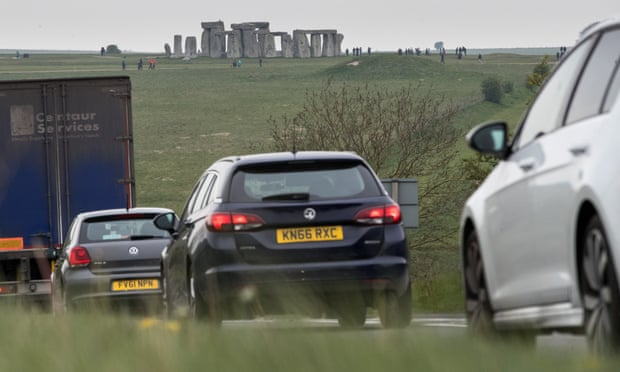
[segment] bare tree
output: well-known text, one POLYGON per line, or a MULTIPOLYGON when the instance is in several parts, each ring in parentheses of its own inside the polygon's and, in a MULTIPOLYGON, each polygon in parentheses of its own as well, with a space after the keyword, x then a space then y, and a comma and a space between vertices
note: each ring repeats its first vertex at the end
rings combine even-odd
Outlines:
POLYGON ((382 178, 417 178, 419 186, 420 218, 421 227, 412 237, 411 247, 446 242, 448 238, 453 241, 458 225, 456 221, 464 198, 460 172, 458 167, 456 142, 462 134, 452 126, 452 119, 459 109, 442 95, 434 94, 433 89, 409 86, 391 91, 385 88, 371 88, 367 85, 361 86, 350 86, 345 83, 337 87, 329 80, 323 90, 306 93, 306 100, 302 110, 291 118, 283 116, 281 124, 271 117, 271 133, 276 151, 305 150, 333 150, 354 151, 366 159, 382 178))

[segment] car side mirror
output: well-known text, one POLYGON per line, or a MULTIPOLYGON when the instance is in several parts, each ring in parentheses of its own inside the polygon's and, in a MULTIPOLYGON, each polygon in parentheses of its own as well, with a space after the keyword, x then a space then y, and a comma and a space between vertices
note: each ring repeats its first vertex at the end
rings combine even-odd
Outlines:
POLYGON ((481 124, 472 129, 467 135, 466 137, 468 145, 473 149, 483 154, 492 155, 501 159, 505 158, 507 150, 508 134, 507 124, 504 122, 492 122, 481 124))
POLYGON ((154 225, 158 228, 162 230, 166 231, 170 233, 171 236, 178 232, 179 220, 175 213, 169 212, 168 213, 158 214, 153 220, 154 225))

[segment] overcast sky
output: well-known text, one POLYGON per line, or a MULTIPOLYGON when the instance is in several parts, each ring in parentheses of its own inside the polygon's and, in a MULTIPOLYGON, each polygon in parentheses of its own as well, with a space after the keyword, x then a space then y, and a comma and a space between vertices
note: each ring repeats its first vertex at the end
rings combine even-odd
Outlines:
POLYGON ((0 49, 98 50, 102 46, 116 44, 121 50, 137 52, 163 52, 165 42, 173 46, 174 35, 196 36, 200 48, 201 22, 223 21, 227 31, 233 23, 261 21, 270 22, 270 31, 291 33, 296 29, 335 29, 344 36, 342 49, 357 47, 386 51, 412 47, 433 48, 435 42, 442 41, 447 49, 463 46, 470 48, 554 47, 573 45, 580 30, 594 21, 620 15, 620 0, 606 0, 571 1, 563 0, 383 0, 379 1, 319 0, 301 2, 266 0, 257 1, 239 0, 235 1, 175 0, 164 4, 158 1, 105 0, 3 0, 5 5, 0 13, 0 49))

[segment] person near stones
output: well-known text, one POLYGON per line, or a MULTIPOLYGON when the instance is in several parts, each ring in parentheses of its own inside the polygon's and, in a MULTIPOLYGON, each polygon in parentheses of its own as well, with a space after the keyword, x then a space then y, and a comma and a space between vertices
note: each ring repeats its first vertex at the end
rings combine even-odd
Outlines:
POLYGON ((126 69, 126 63, 125 58, 124 56, 121 62, 121 66, 123 71, 127 70, 126 69))
POLYGON ((143 60, 141 57, 138 62, 138 70, 142 70, 143 68, 143 60))
POLYGON ((480 52, 478 55, 478 61, 479 63, 483 63, 482 56, 482 55, 480 52))

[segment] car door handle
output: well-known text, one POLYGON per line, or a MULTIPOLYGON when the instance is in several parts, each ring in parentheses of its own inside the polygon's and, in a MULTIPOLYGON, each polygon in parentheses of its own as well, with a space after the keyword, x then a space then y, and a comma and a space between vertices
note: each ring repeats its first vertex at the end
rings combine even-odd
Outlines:
POLYGON ((577 157, 582 155, 587 154, 588 150, 588 146, 584 145, 583 146, 579 146, 571 148, 570 151, 573 155, 577 157))
POLYGON ((535 160, 533 159, 527 159, 518 163, 519 167, 524 171, 527 172, 533 169, 535 165, 535 160))

